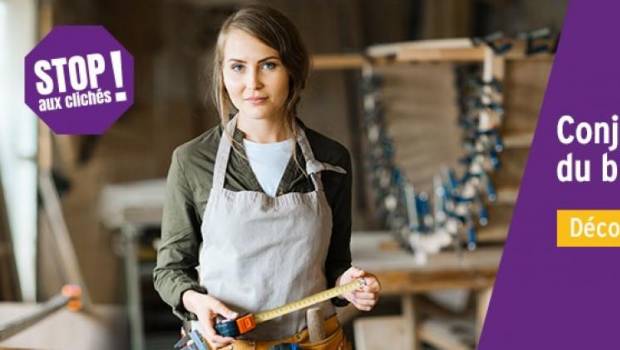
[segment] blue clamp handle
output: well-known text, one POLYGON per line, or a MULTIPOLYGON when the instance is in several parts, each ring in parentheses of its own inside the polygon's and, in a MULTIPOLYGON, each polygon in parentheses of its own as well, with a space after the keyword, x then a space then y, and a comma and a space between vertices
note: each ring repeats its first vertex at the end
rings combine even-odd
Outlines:
POLYGON ((474 225, 469 225, 467 232, 468 240, 467 245, 467 249, 471 251, 472 250, 476 249, 477 243, 477 234, 474 225))

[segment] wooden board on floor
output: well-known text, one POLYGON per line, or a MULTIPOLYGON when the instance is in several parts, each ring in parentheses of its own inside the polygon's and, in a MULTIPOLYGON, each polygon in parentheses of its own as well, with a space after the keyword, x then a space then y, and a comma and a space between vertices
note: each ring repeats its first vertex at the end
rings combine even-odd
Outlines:
POLYGON ((359 318, 354 321, 355 347, 358 350, 372 350, 395 349, 404 349, 405 335, 404 322, 401 316, 380 316, 376 317, 359 318))
MULTIPOLYGON (((65 309, 58 311, 24 331, 0 343, 0 349, 10 348, 53 349, 75 349, 106 350, 111 349, 122 350, 129 349, 126 314, 125 310, 121 307, 108 305, 94 305, 93 314, 75 313, 65 309)), ((39 305, 27 303, 0 303, 0 320, 5 323, 30 313, 37 309, 39 305)))
POLYGON ((474 326, 470 327, 470 323, 465 320, 429 319, 422 322, 417 332, 420 340, 435 347, 433 348, 444 350, 473 350, 474 326))

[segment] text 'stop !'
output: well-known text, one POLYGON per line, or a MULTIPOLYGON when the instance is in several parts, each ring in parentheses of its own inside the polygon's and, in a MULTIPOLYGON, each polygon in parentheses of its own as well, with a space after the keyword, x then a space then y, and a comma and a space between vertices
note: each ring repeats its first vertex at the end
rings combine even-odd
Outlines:
POLYGON ((102 134, 133 104, 134 90, 133 57, 104 27, 94 26, 56 26, 25 58, 25 103, 57 134, 83 135, 92 134, 102 134))

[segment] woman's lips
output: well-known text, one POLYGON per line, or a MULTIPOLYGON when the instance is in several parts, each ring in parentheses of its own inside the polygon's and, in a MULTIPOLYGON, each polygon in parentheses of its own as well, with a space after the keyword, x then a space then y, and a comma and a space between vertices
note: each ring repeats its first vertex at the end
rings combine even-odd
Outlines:
POLYGON ((264 103, 267 99, 266 97, 263 97, 259 98, 250 98, 245 100, 247 101, 253 105, 259 105, 264 103))

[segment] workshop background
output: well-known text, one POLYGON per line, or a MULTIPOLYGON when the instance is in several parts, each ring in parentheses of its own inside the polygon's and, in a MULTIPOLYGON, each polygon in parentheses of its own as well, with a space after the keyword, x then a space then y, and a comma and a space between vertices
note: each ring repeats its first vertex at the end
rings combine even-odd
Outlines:
MULTIPOLYGON (((385 291, 374 311, 362 314, 347 306, 339 315, 356 349, 473 349, 480 331, 538 115, 567 4, 566 0, 406 0, 372 1, 366 0, 310 1, 274 0, 260 1, 284 12, 297 25, 315 63, 301 104, 300 117, 309 126, 339 141, 352 152, 354 173, 352 254, 356 265, 378 274, 385 291), (495 125, 483 130, 477 113, 494 114, 495 125), (449 235, 438 225, 452 217, 456 228, 449 235), (447 203, 438 209, 440 200, 466 203, 463 213, 451 213, 462 206, 447 203), (471 186, 467 177, 476 179, 475 200, 462 186, 471 186), (461 170, 479 161, 484 171, 473 173, 461 170), (540 37, 544 42, 542 49, 531 46, 540 37), (446 200, 445 191, 459 192, 446 200), (505 37, 487 36, 501 30, 505 37), (434 235, 440 227, 444 236, 434 235), (512 47, 502 50, 507 41, 512 47), (480 40, 444 40, 476 38, 480 40)), ((218 123, 212 103, 206 98, 211 59, 217 31, 225 18, 248 0, 0 0, 0 348, 70 349, 172 349, 180 324, 153 290, 152 280, 164 182, 173 149, 218 123), (23 58, 55 24, 103 24, 132 54, 135 61, 135 104, 102 136, 55 136, 23 103, 23 58), (44 303, 56 297, 66 283, 81 283, 84 311, 76 313, 62 308, 10 338, 2 327, 41 309, 44 303)))

